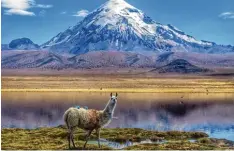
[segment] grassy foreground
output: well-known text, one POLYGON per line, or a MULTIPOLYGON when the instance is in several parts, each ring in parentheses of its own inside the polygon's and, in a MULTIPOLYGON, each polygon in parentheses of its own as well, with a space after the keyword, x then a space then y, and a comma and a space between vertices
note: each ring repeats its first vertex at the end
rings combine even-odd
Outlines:
MULTIPOLYGON (((111 141, 122 143, 126 142, 128 140, 134 142, 139 142, 144 140, 149 139, 153 141, 162 140, 167 140, 168 142, 160 144, 161 143, 147 144, 142 144, 128 147, 123 149, 130 150, 134 150, 138 149, 143 150, 172 150, 170 149, 179 150, 186 150, 190 149, 199 150, 209 149, 207 150, 216 149, 234 149, 232 142, 226 140, 210 139, 207 134, 199 132, 180 132, 176 131, 164 132, 149 131, 140 129, 121 129, 117 128, 115 129, 103 129, 101 132, 101 137, 111 141), (196 142, 190 142, 189 139, 194 139, 196 142)), ((67 132, 64 126, 60 126, 53 128, 40 128, 31 130, 14 128, 6 129, 2 129, 2 140, 1 144, 3 150, 67 150, 68 146, 66 136, 67 136, 67 132)), ((77 147, 79 147, 75 149, 82 149, 82 145, 84 144, 84 132, 81 130, 77 130, 75 134, 75 142, 77 147)), ((93 150, 99 149, 97 145, 88 144, 86 149, 93 150)), ((101 150, 111 150, 112 148, 102 145, 101 150)), ((90 140, 95 140, 96 138, 93 133, 90 140)))

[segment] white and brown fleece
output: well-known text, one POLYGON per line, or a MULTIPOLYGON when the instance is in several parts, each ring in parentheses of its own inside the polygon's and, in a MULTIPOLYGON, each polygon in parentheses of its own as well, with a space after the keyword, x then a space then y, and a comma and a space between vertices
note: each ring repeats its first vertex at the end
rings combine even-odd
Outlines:
POLYGON ((79 109, 75 108, 72 107, 67 110, 64 115, 64 120, 68 128, 78 127, 85 130, 91 130, 99 128, 101 128, 106 125, 110 123, 111 121, 112 116, 107 113, 106 113, 103 111, 99 111, 91 109, 87 110, 82 108, 79 109))

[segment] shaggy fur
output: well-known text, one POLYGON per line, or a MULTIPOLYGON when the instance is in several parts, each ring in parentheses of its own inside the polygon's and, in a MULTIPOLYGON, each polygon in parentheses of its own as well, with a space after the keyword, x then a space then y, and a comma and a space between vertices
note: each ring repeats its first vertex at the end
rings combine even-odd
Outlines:
POLYGON ((100 129, 110 123, 113 116, 117 101, 117 93, 116 96, 112 96, 112 92, 111 94, 111 98, 106 106, 104 110, 99 111, 91 109, 87 109, 89 110, 82 108, 78 109, 73 107, 68 109, 64 114, 64 120, 67 126, 68 130, 68 135, 69 149, 70 147, 70 141, 72 141, 74 148, 75 146, 73 135, 73 133, 75 128, 78 127, 86 131, 87 131, 86 140, 84 147, 85 149, 88 140, 93 130, 96 130, 96 135, 97 133, 99 148, 100 146, 100 140, 99 142, 100 136, 100 129))

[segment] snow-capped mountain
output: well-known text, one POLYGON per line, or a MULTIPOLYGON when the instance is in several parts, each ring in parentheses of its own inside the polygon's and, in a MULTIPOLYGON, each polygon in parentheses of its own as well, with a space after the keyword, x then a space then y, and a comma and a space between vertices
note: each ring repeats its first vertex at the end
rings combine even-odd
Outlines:
POLYGON ((129 4, 123 0, 110 0, 92 12, 76 25, 71 27, 63 32, 60 33, 47 42, 42 45, 41 48, 58 52, 68 52, 76 54, 82 54, 90 51, 107 50, 135 51, 144 50, 159 52, 171 51, 194 52, 219 53, 234 52, 234 46, 228 46, 218 45, 212 42, 196 40, 194 37, 186 34, 182 31, 171 25, 164 25, 156 22, 146 15, 140 10, 129 4))

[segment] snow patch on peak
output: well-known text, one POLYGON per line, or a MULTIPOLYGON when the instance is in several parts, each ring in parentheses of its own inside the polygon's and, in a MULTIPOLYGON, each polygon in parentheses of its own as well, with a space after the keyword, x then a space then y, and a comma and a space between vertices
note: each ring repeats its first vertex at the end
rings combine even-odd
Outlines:
POLYGON ((113 9, 113 8, 116 9, 117 7, 118 10, 124 8, 128 8, 126 7, 131 8, 135 8, 135 7, 131 5, 124 0, 110 0, 108 1, 103 5, 101 7, 113 9))
POLYGON ((100 7, 91 13, 90 12, 90 16, 86 16, 88 17, 92 16, 93 18, 91 22, 88 25, 94 24, 98 26, 105 27, 106 25, 119 26, 120 30, 126 30, 126 26, 130 27, 137 32, 135 33, 141 37, 144 34, 154 35, 155 33, 156 26, 157 25, 153 24, 153 20, 145 15, 144 13, 133 6, 127 3, 126 1, 122 0, 110 0, 104 4, 100 7), (95 15, 93 17, 93 14, 97 14, 95 15))

